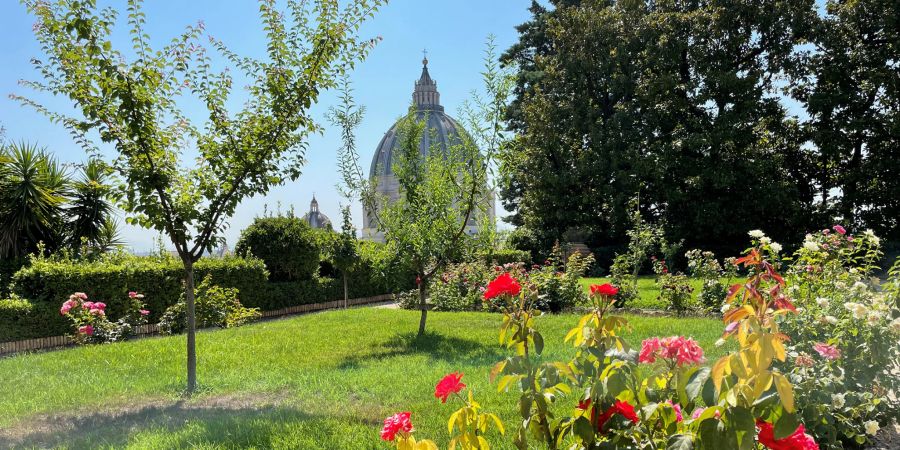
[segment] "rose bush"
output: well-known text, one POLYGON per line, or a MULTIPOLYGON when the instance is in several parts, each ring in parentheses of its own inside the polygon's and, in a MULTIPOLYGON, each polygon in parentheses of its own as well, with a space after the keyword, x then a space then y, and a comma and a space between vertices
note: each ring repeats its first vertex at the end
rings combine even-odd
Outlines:
POLYGON ((867 444, 878 430, 900 416, 900 407, 888 398, 888 392, 900 392, 900 377, 896 374, 900 366, 900 328, 896 325, 900 320, 900 262, 894 265, 883 281, 873 276, 881 256, 880 240, 871 230, 853 236, 844 226, 836 225, 832 228, 809 234, 792 258, 788 268, 793 284, 793 295, 796 300, 797 314, 782 318, 782 329, 792 338, 788 351, 792 357, 791 378, 797 390, 797 402, 809 431, 818 438, 823 448, 838 449, 867 444))
POLYGON ((71 336, 74 342, 82 344, 116 342, 126 339, 134 333, 134 327, 146 323, 149 312, 145 308, 142 300, 144 296, 136 292, 129 292, 126 310, 126 314, 113 323, 107 316, 105 302, 93 302, 88 300, 88 296, 82 292, 75 292, 60 306, 60 314, 68 318, 71 322, 75 331, 71 336))
MULTIPOLYGON (((645 339, 639 352, 631 349, 620 333, 629 326, 625 318, 612 314, 619 288, 610 284, 590 286, 590 308, 564 338, 574 346, 575 354, 569 362, 545 362, 540 358, 545 342, 534 321, 542 314, 535 306, 540 298, 539 288, 528 278, 519 278, 505 272, 486 285, 484 300, 503 313, 499 342, 513 353, 493 367, 490 377, 500 391, 518 390, 518 411, 521 417, 512 439, 517 448, 524 449, 536 444, 546 448, 589 449, 595 448, 674 449, 750 449, 759 442, 771 448, 819 449, 802 424, 796 410, 794 388, 781 363, 787 361, 786 336, 779 328, 780 317, 792 314, 796 309, 787 293, 785 280, 776 270, 778 247, 756 238, 753 247, 737 261, 748 273, 747 281, 730 287, 726 300, 723 339, 736 339, 740 348, 705 368, 703 351, 692 338, 681 336, 645 339), (562 409, 551 405, 574 392, 576 401, 571 414, 559 414, 562 409)), ((443 401, 465 387, 454 372, 439 382, 434 395, 443 401)), ((476 431, 473 439, 451 441, 463 448, 487 448, 487 444, 476 431)), ((451 436, 459 419, 459 410, 451 416, 451 436)), ((477 414, 470 392, 465 408, 473 408, 468 414, 477 414)), ((487 424, 468 416, 467 424, 487 424)))

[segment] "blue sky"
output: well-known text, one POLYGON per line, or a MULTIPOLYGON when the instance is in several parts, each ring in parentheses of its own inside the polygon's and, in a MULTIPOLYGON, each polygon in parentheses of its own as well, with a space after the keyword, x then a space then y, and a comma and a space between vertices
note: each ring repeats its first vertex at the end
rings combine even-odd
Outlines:
MULTIPOLYGON (((422 50, 427 47, 430 73, 437 82, 442 104, 452 116, 472 90, 481 87, 482 58, 487 36, 494 33, 499 49, 504 50, 517 39, 515 26, 528 19, 529 0, 457 0, 451 1, 421 0, 393 0, 362 28, 362 36, 382 36, 382 41, 352 75, 358 103, 366 106, 367 114, 358 134, 363 164, 366 168, 381 137, 409 104, 414 83, 421 71, 422 50)), ((38 80, 29 58, 42 56, 32 33, 33 19, 18 2, 6 0, 0 8, 0 52, 5 63, 0 68, 0 123, 5 128, 7 140, 32 142, 46 147, 64 163, 82 162, 86 155, 61 126, 50 123, 47 118, 7 97, 10 93, 32 96, 53 110, 66 112, 71 107, 66 99, 37 95, 17 85, 20 79, 38 80)), ((257 17, 257 3, 252 0, 217 1, 213 0, 153 0, 146 2, 147 30, 155 44, 165 43, 187 25, 203 20, 209 33, 223 40, 232 50, 245 55, 262 55, 265 44, 257 17)), ((270 211, 280 202, 283 210, 293 204, 298 213, 306 212, 314 192, 321 208, 335 223, 340 223, 339 195, 335 187, 338 180, 336 150, 340 143, 337 131, 329 126, 324 135, 313 137, 310 142, 305 172, 298 180, 272 190, 268 195, 245 200, 232 218, 225 236, 229 245, 233 246, 239 234, 268 203, 270 211)), ((127 226, 123 229, 123 237, 131 248, 140 252, 152 248, 155 232, 127 226)), ((329 93, 322 97, 313 113, 325 123, 323 115, 335 102, 335 94, 329 93)), ((116 33, 113 40, 122 50, 130 48, 127 34, 116 33)), ((124 1, 99 0, 100 5, 112 5, 124 12, 124 1)), ((361 206, 353 204, 354 223, 361 225, 361 206)))

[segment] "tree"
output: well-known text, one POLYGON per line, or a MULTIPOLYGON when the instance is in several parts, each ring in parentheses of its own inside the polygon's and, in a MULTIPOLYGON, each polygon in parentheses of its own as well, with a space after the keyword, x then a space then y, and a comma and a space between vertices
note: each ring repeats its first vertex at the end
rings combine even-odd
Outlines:
POLYGON ((72 183, 70 198, 66 213, 68 220, 68 238, 70 245, 76 252, 80 251, 82 245, 86 245, 88 249, 95 249, 102 253, 112 247, 118 242, 116 222, 113 220, 114 206, 111 200, 113 196, 113 188, 109 183, 109 168, 100 160, 92 157, 81 169, 81 175, 80 179, 72 183))
MULTIPOLYGON (((400 199, 391 203, 375 194, 374 182, 363 175, 355 145, 354 130, 361 120, 363 110, 354 104, 349 83, 344 84, 342 107, 331 110, 331 120, 341 128, 344 143, 339 156, 346 190, 357 195, 374 215, 373 220, 384 233, 386 242, 416 274, 421 314, 418 335, 424 335, 427 318, 427 287, 430 280, 450 261, 473 251, 472 247, 485 242, 470 238, 464 231, 474 220, 486 220, 486 211, 480 211, 483 199, 488 195, 488 179, 493 155, 505 140, 502 125, 503 110, 511 83, 508 75, 497 65, 493 42, 490 37, 485 59, 486 65, 483 75, 486 97, 475 95, 473 101, 462 108, 467 133, 460 133, 460 142, 443 147, 433 144, 425 156, 420 149, 424 134, 432 132, 426 126, 427 112, 417 111, 414 104, 398 124, 399 151, 393 158, 393 172, 399 183, 400 199)), ((482 229, 493 234, 494 223, 485 223, 482 229)))
POLYGON ((267 42, 265 58, 242 57, 229 50, 223 42, 209 36, 210 45, 223 57, 226 68, 217 71, 201 39, 206 34, 201 21, 156 51, 144 29, 145 19, 140 0, 128 0, 128 31, 134 47, 126 53, 114 48, 111 35, 118 13, 112 8, 98 9, 94 0, 24 1, 29 11, 37 16, 35 34, 48 58, 33 62, 45 81, 23 83, 30 88, 71 98, 80 116, 74 117, 54 112, 25 97, 15 97, 66 126, 89 152, 97 151, 85 133, 95 130, 103 141, 112 143, 117 156, 109 164, 122 180, 119 191, 130 222, 167 233, 184 266, 187 315, 187 395, 197 386, 193 264, 216 243, 239 202, 248 196, 265 194, 271 187, 300 177, 307 135, 319 129, 309 112, 322 90, 333 86, 335 77, 351 69, 368 51, 375 41, 361 41, 356 35, 362 22, 373 15, 381 0, 352 0, 341 9, 336 0, 286 1, 284 11, 277 9, 275 0, 260 0, 259 12, 267 42), (202 126, 197 126, 181 111, 182 98, 191 96, 207 107, 208 116, 202 126), (233 86, 232 67, 247 86, 244 105, 235 112, 228 108, 233 86), (181 166, 182 157, 191 159, 190 165, 181 166))
POLYGON ((289 215, 281 215, 255 218, 253 223, 243 230, 235 246, 235 254, 242 256, 254 256, 263 260, 269 273, 269 281, 305 281, 313 279, 319 268, 320 252, 313 230, 307 223, 289 212, 289 215))
POLYGON ((339 270, 343 279, 344 299, 344 308, 348 307, 348 274, 359 260, 359 255, 357 247, 356 231, 352 224, 352 218, 350 212, 349 206, 342 207, 342 216, 343 220, 341 232, 334 246, 332 257, 335 268, 339 270))
POLYGON ((62 166, 43 149, 29 143, 13 143, 0 150, 0 256, 12 258, 20 258, 37 250, 39 243, 43 242, 48 251, 54 251, 63 245, 64 228, 63 209, 69 189, 69 181, 62 166))
POLYGON ((797 46, 805 40, 813 11, 812 2, 736 2, 711 0, 698 2, 587 2, 558 0, 551 10, 535 3, 532 20, 519 27, 521 40, 504 55, 504 61, 518 68, 516 97, 510 108, 510 122, 518 139, 500 155, 504 203, 518 214, 518 222, 533 230, 547 245, 571 229, 589 229, 594 244, 623 244, 629 220, 628 199, 640 191, 640 211, 652 222, 663 218, 670 238, 702 245, 724 242, 739 246, 742 230, 759 227, 789 234, 808 223, 811 200, 809 154, 802 148, 802 130, 779 102, 776 79, 784 70, 797 46), (728 218, 721 213, 739 204, 742 212, 728 218))
POLYGON ((793 97, 804 105, 810 119, 804 124, 817 151, 815 183, 823 212, 828 215, 840 215, 846 223, 862 227, 869 226, 888 238, 900 239, 900 137, 900 71, 896 62, 900 59, 900 4, 891 0, 865 0, 853 2, 829 1, 825 3, 825 14, 817 20, 811 49, 804 53, 791 77, 793 97))

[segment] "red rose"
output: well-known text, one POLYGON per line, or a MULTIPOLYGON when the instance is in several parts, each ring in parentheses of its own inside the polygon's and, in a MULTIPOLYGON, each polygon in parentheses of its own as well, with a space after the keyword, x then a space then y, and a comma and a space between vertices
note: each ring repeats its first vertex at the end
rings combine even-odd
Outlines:
POLYGON ((819 450, 819 447, 812 436, 806 434, 804 426, 801 423, 796 430, 790 435, 782 439, 776 440, 774 437, 774 428, 772 424, 757 418, 756 424, 759 429, 758 440, 764 445, 771 450, 819 450))
POLYGON ((635 412, 634 407, 629 403, 616 400, 614 404, 600 415, 600 416, 596 418, 596 424, 597 430, 602 432, 602 429, 605 424, 613 415, 617 414, 621 415, 635 424, 638 423, 639 419, 635 412))
POLYGON ((466 387, 466 385, 460 382, 463 374, 456 372, 447 375, 440 380, 436 386, 435 391, 435 397, 441 399, 441 403, 446 403, 448 397, 452 394, 457 393, 466 387))
POLYGON ((406 433, 410 433, 414 430, 410 420, 410 412, 401 412, 395 414, 392 416, 385 419, 383 428, 381 432, 381 439, 387 441, 391 441, 395 440, 396 434, 400 432, 406 433))
POLYGON ((501 295, 508 294, 506 295, 515 296, 519 294, 521 290, 521 286, 517 280, 508 273, 503 273, 488 284, 483 296, 485 300, 489 300, 501 295))
POLYGON ((614 296, 618 293, 619 289, 613 285, 608 283, 601 285, 591 285, 590 290, 592 295, 614 296))

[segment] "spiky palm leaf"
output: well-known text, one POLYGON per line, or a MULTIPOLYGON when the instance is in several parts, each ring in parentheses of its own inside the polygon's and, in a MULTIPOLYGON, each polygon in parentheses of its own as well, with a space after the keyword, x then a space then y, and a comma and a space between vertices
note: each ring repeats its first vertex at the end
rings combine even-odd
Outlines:
POLYGON ((34 250, 40 242, 44 242, 52 250, 62 244, 63 219, 63 210, 62 206, 65 202, 68 184, 64 168, 43 149, 28 143, 13 143, 2 150, 6 162, 0 163, 4 175, 0 177, 2 184, 0 188, 0 256, 21 256, 34 250))

